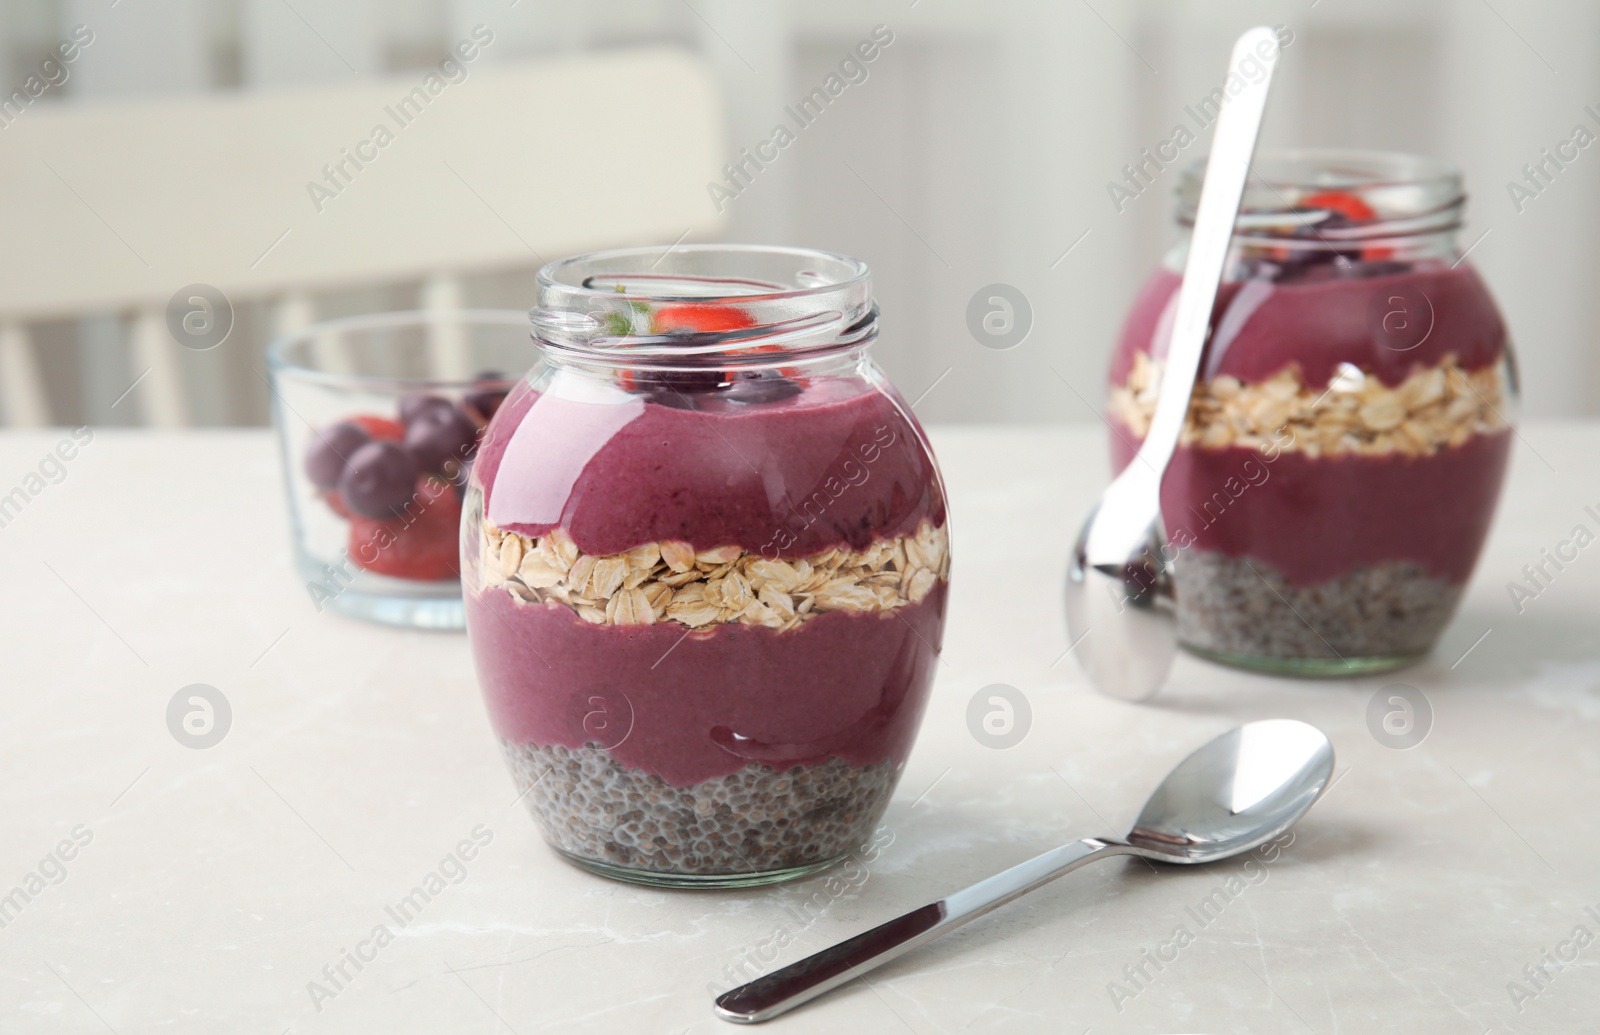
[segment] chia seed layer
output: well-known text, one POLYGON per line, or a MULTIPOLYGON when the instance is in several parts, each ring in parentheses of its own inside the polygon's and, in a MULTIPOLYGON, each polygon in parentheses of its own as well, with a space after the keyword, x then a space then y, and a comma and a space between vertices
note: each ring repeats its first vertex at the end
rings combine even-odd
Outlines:
POLYGON ((839 858, 866 841, 886 808, 901 772, 892 758, 863 768, 832 756, 818 764, 776 769, 761 762, 687 788, 676 788, 652 772, 621 767, 602 746, 591 744, 576 749, 501 741, 514 780, 547 841, 572 856, 644 871, 696 875, 763 873, 839 858))
POLYGON ((1279 571, 1258 561, 1205 551, 1186 550, 1176 570, 1177 613, 1180 639, 1192 647, 1218 653, 1284 659, 1347 659, 1415 656, 1428 652, 1454 613, 1464 587, 1429 576, 1421 566, 1407 562, 1387 562, 1356 569, 1343 576, 1307 587, 1290 584, 1279 571))

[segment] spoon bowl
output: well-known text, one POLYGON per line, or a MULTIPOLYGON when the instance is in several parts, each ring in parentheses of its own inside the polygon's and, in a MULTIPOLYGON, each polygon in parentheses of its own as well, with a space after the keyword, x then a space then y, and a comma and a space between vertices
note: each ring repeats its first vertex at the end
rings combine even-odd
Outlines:
POLYGON ((719 1017, 737 1023, 755 1023, 778 1016, 1093 860, 1131 854, 1170 863, 1197 864, 1233 857, 1279 836, 1303 815, 1330 784, 1334 765, 1333 748, 1324 733, 1305 723, 1279 719, 1247 723, 1212 740, 1179 763, 1150 796, 1126 839, 1091 838, 1064 845, 719 996, 714 1004, 719 1017))
POLYGON ((1136 702, 1153 696, 1163 684, 1176 654, 1179 639, 1172 613, 1174 599, 1172 566, 1165 549, 1156 491, 1123 490, 1128 483, 1119 478, 1088 517, 1070 559, 1065 598, 1069 632, 1074 638, 1073 647, 1092 684, 1105 694, 1136 702), (1117 543, 1091 542, 1091 534, 1102 540, 1122 528, 1135 531, 1117 543))
POLYGON ((1334 751, 1326 736, 1309 724, 1284 719, 1253 722, 1236 728, 1204 745, 1182 761, 1152 793, 1125 840, 1143 856, 1171 863, 1195 864, 1215 861, 1246 852, 1280 835, 1305 813, 1328 784, 1333 771, 1334 751))

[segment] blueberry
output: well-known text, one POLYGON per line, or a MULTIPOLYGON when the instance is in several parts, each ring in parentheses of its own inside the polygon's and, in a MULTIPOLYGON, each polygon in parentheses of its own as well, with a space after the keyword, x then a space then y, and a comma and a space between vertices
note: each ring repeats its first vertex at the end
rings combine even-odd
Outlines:
POLYGON ((474 389, 463 397, 461 410, 480 427, 487 425, 509 393, 510 381, 503 373, 493 370, 485 370, 478 373, 474 378, 474 389))
POLYGON ((463 400, 463 408, 469 417, 481 424, 487 424, 494 415, 507 396, 505 389, 480 388, 466 394, 463 400))
POLYGON ((406 448, 392 442, 372 441, 360 447, 351 457, 338 486, 346 504, 352 511, 371 518, 386 518, 398 515, 411 500, 418 470, 406 448))
POLYGON ((400 401, 398 411, 401 422, 408 426, 427 415, 442 411, 455 409, 450 401, 438 396, 417 394, 403 397, 400 401))
POLYGON ((741 404, 771 403, 796 396, 802 391, 800 384, 794 380, 771 371, 756 371, 739 377, 722 396, 729 402, 741 404))
POLYGON ((331 490, 337 485, 351 456, 371 439, 368 433, 358 425, 348 422, 340 422, 316 433, 307 447, 304 466, 308 478, 319 490, 331 490))
POLYGON ((438 473, 445 470, 446 462, 452 460, 459 464, 470 458, 477 442, 477 429, 473 422, 454 408, 434 410, 424 414, 408 425, 405 438, 405 447, 419 470, 425 473, 438 473))
MULTIPOLYGON (((1325 248, 1292 248, 1286 263, 1292 276, 1295 267, 1308 267, 1335 264, 1347 265, 1360 260, 1360 249, 1357 245, 1353 250, 1325 248)), ((1322 244, 1334 243, 1324 235, 1325 231, 1347 229, 1357 224, 1342 212, 1327 211, 1326 217, 1318 222, 1299 227, 1290 234, 1292 238, 1316 241, 1322 244)))
POLYGON ((728 387, 733 374, 718 370, 664 370, 640 369, 634 373, 634 382, 637 390, 647 395, 650 402, 678 409, 701 410, 718 408, 713 401, 716 395, 728 387))
POLYGON ((776 402, 798 395, 802 389, 798 383, 773 371, 755 371, 725 375, 732 381, 719 381, 714 388, 692 382, 685 388, 673 383, 651 390, 650 401, 669 407, 707 412, 724 412, 748 405, 776 402))
POLYGON ((640 383, 658 391, 681 392, 685 394, 715 392, 727 387, 733 375, 719 370, 686 370, 680 371, 664 370, 660 371, 639 372, 638 379, 640 383))

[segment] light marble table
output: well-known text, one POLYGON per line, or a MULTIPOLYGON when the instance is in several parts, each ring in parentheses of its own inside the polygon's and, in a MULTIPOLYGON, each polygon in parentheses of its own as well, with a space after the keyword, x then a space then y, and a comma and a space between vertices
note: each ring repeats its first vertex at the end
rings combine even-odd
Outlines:
MULTIPOLYGON (((543 846, 496 755, 461 635, 398 632, 316 612, 290 567, 276 447, 265 432, 166 434, 101 431, 1 529, 0 897, 31 881, 36 894, 0 928, 0 1031, 156 1033, 483 1032, 721 1033, 709 1001, 739 970, 784 963, 1073 837, 1122 832, 1161 773, 1191 748, 1241 720, 1289 715, 1326 729, 1338 749, 1338 781, 1279 852, 1190 871, 1122 859, 1092 866, 771 1025, 776 1032, 1556 1032, 1596 1031, 1600 984, 1600 621, 1600 546, 1585 550, 1519 615, 1505 586, 1600 509, 1600 426, 1567 424, 1525 429, 1491 541, 1464 607, 1432 660, 1400 674, 1345 682, 1297 682, 1243 674, 1183 657, 1155 703, 1135 706, 1092 694, 1067 650, 1060 596, 1068 544, 1107 471, 1099 429, 940 429, 933 435, 953 496, 954 586, 946 651, 924 728, 872 860, 829 879, 745 892, 665 892, 612 883, 565 865, 543 846), (1430 735, 1408 751, 1385 746, 1368 730, 1368 700, 1396 681, 1420 688, 1434 713, 1430 735), (167 730, 168 700, 195 682, 218 687, 233 710, 226 738, 207 750, 182 747, 167 730), (1020 688, 1032 708, 1032 728, 1017 747, 989 749, 968 733, 968 701, 996 682, 1020 688), (481 845, 409 924, 386 911, 476 832, 481 845), (328 998, 307 991, 383 923, 396 932, 328 998)), ((0 434, 0 495, 21 484, 66 433, 0 434)))

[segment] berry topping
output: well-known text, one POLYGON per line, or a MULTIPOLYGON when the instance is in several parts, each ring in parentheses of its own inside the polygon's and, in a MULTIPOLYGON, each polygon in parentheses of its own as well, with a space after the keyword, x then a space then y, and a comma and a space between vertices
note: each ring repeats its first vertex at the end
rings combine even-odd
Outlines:
POLYGON ((407 517, 385 520, 358 516, 351 518, 348 547, 350 557, 365 570, 390 577, 427 581, 459 578, 459 527, 462 507, 456 492, 443 480, 425 477, 417 480, 406 496, 417 503, 407 517))
POLYGON ((649 392, 652 396, 671 397, 675 399, 680 395, 691 395, 716 392, 729 387, 731 374, 720 370, 692 370, 664 371, 639 371, 634 374, 636 386, 649 392))
POLYGON ((1337 213, 1350 222, 1367 222, 1376 219, 1376 212, 1362 199, 1354 195, 1338 191, 1324 191, 1309 195, 1301 199, 1296 207, 1300 209, 1321 209, 1337 213))
POLYGON ((797 381, 772 371, 753 371, 739 377, 722 396, 727 402, 739 404, 756 404, 777 402, 800 394, 802 387, 797 381))
POLYGON ((307 447, 304 464, 307 477, 317 489, 328 490, 337 485, 350 457, 372 437, 357 423, 341 422, 315 433, 307 447))
POLYGON ((349 423, 357 425, 374 440, 398 442, 404 438, 404 426, 400 422, 383 417, 368 415, 360 415, 348 419, 349 423))
MULTIPOLYGON (((473 421, 454 408, 432 410, 419 417, 408 426, 404 446, 421 473, 440 473, 445 471, 447 462, 454 460, 457 466, 467 460, 475 450, 478 430, 473 421)), ((453 465, 449 473, 456 472, 453 465)))
MULTIPOLYGON (((1300 199, 1297 207, 1303 210, 1324 210, 1330 215, 1320 223, 1297 232, 1296 236, 1320 236, 1320 230, 1350 227, 1358 224, 1377 222, 1379 215, 1363 198, 1341 191, 1321 191, 1300 199)), ((1345 266, 1360 261, 1370 262, 1390 259, 1394 253, 1393 247, 1366 245, 1355 249, 1325 252, 1319 257, 1310 258, 1302 257, 1302 264, 1309 265, 1344 260, 1345 266)), ((1363 275, 1372 275, 1364 271, 1351 271, 1363 275)))
POLYGON ((748 328, 754 325, 752 318, 742 310, 725 303, 709 303, 689 303, 666 306, 654 313, 653 325, 657 334, 723 332, 748 328))
POLYGON ((418 471, 410 454, 400 445, 386 441, 374 441, 362 446, 351 456, 338 488, 348 509, 356 514, 373 518, 386 518, 400 514, 411 497, 418 471))
POLYGON ((730 375, 709 373, 694 375, 703 379, 700 383, 651 383, 650 402, 675 408, 713 412, 728 411, 742 406, 776 402, 798 395, 802 390, 801 384, 774 371, 749 371, 730 375), (711 381, 712 377, 733 377, 732 381, 711 381))

